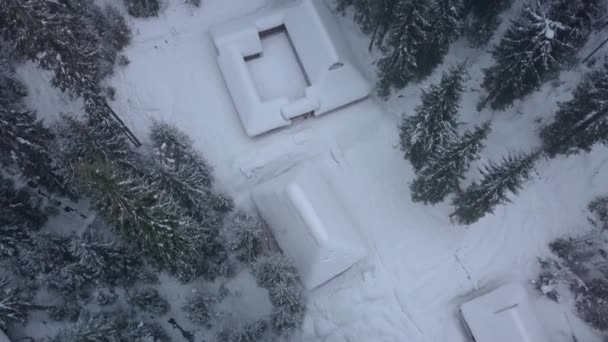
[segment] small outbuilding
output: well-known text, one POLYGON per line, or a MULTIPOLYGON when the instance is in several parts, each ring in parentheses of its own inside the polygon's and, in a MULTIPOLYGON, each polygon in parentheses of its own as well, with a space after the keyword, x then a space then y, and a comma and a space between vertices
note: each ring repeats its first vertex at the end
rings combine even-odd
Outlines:
MULTIPOLYGON (((353 64, 350 49, 340 29, 323 0, 301 0, 296 5, 259 13, 234 20, 212 28, 211 36, 218 53, 217 59, 219 67, 246 133, 250 136, 255 136, 277 128, 290 125, 293 119, 306 114, 321 115, 365 97, 371 92, 371 86, 353 64), (300 69, 304 72, 305 83, 302 95, 296 98, 281 96, 266 98, 260 95, 260 86, 253 77, 247 61, 258 58, 268 58, 261 37, 278 30, 286 34, 300 69)), ((284 80, 287 84, 294 82, 293 73, 280 69, 280 64, 270 61, 273 75, 266 76, 292 78, 284 80)))
POLYGON ((460 311, 471 334, 476 342, 549 342, 531 306, 529 297, 525 288, 520 283, 509 283, 498 288, 493 291, 472 300, 462 305, 460 311))
POLYGON ((281 249, 292 259, 300 274, 303 285, 309 290, 321 285, 338 275, 366 256, 366 248, 360 236, 354 219, 341 202, 329 180, 318 170, 307 167, 291 171, 258 187, 253 193, 252 197, 261 215, 269 225, 281 249))

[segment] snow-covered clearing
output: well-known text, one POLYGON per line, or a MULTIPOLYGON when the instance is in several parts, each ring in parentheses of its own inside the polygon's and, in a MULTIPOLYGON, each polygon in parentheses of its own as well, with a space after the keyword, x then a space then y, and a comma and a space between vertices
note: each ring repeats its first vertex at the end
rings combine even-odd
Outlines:
MULTIPOLYGON (((470 47, 462 40, 454 44, 443 66, 421 85, 413 85, 396 94, 387 102, 369 98, 319 118, 299 119, 292 126, 252 139, 245 135, 216 63, 216 51, 207 32, 211 26, 276 4, 270 0, 205 0, 200 9, 187 8, 181 1, 171 2, 158 19, 131 20, 135 38, 125 53, 132 62, 125 68, 120 68, 107 83, 117 89, 117 99, 112 105, 139 138, 145 141, 151 120, 163 120, 173 123, 190 135, 199 149, 214 167, 219 186, 233 195, 241 206, 251 206, 249 194, 256 185, 304 162, 311 163, 331 176, 341 198, 358 221, 369 250, 367 258, 328 284, 309 294, 308 313, 301 341, 466 341, 467 337, 458 314, 458 306, 469 298, 508 281, 527 282, 536 276, 538 268, 537 257, 548 254, 547 243, 559 236, 582 233, 576 229, 586 225, 586 203, 608 189, 608 148, 598 146, 591 153, 539 162, 537 175, 513 202, 469 227, 452 224, 449 219, 450 205, 425 206, 411 202, 408 187, 415 175, 399 150, 397 126, 403 113, 410 114, 419 102, 420 87, 437 80, 448 65, 468 60, 470 76, 461 108, 462 130, 490 119, 494 124, 481 160, 498 159, 508 150, 528 150, 538 146, 537 131, 541 123, 551 119, 559 100, 567 99, 571 90, 586 69, 582 67, 562 73, 559 80, 546 85, 538 92, 504 112, 476 111, 482 70, 493 62, 490 54, 470 47)), ((599 337, 582 323, 567 309, 537 295, 533 303, 551 341, 571 341, 572 329, 580 341, 600 341, 599 337)), ((365 73, 374 82, 373 57, 367 51, 368 40, 350 18, 337 15, 365 73)), ((45 104, 52 108, 75 108, 73 103, 57 101, 47 88, 42 87, 31 93, 41 115, 46 115, 45 104)), ((19 72, 29 85, 40 83, 41 76, 26 65, 19 72)), ((593 38, 581 55, 597 43, 593 38)), ((469 182, 477 177, 476 170, 471 171, 469 182)), ((517 5, 504 16, 514 15, 517 5)))

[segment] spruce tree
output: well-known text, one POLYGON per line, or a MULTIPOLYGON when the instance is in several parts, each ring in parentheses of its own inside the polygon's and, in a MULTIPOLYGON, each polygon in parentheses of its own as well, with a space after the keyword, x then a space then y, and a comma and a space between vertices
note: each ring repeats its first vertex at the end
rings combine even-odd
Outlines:
POLYGON ((150 313, 157 315, 162 315, 168 312, 170 306, 168 302, 165 298, 161 297, 157 290, 152 288, 145 288, 137 290, 128 293, 128 302, 132 305, 145 312, 150 313))
POLYGON ((120 341, 121 331, 120 325, 116 313, 104 312, 93 313, 88 311, 82 311, 76 323, 72 326, 62 329, 52 342, 71 342, 94 341, 120 341))
POLYGON ((211 294, 203 292, 197 292, 195 295, 188 299, 186 304, 181 308, 185 313, 187 318, 193 323, 199 325, 203 325, 207 324, 210 319, 215 315, 214 311, 214 307, 218 302, 218 298, 211 294))
POLYGON ((588 151, 597 143, 608 144, 608 105, 605 101, 608 97, 608 61, 597 70, 591 73, 584 78, 574 91, 572 99, 559 104, 559 109, 553 122, 542 129, 540 136, 543 142, 544 149, 549 156, 553 157, 559 154, 568 154, 575 153, 581 150, 588 151))
POLYGON ((233 235, 230 241, 230 248, 238 260, 248 264, 252 263, 256 258, 260 256, 263 244, 265 223, 260 219, 250 216, 242 212, 238 212, 233 218, 229 224, 229 229, 233 235))
POLYGON ((412 198, 414 202, 422 202, 426 204, 434 204, 440 202, 449 194, 459 189, 459 183, 464 177, 464 173, 468 170, 471 163, 479 158, 479 154, 483 147, 483 142, 487 136, 490 130, 490 123, 486 123, 481 126, 476 128, 473 132, 466 132, 463 137, 458 140, 441 147, 430 157, 428 163, 423 167, 418 176, 410 186, 412 193, 412 198))
POLYGON ((549 79, 557 74, 564 63, 572 57, 574 50, 566 39, 570 33, 569 28, 544 16, 539 10, 526 7, 518 18, 513 19, 510 27, 498 46, 492 52, 497 64, 484 71, 484 79, 482 85, 487 93, 487 98, 481 103, 482 108, 488 102, 492 109, 504 109, 512 104, 516 100, 530 94, 536 90, 549 79))
POLYGON ((512 0, 468 0, 468 7, 470 12, 465 31, 470 42, 476 46, 481 46, 487 44, 492 37, 494 32, 500 23, 499 17, 500 13, 511 5, 512 0))
POLYGON ((379 85, 379 92, 381 96, 389 96, 391 88, 398 89, 402 88, 412 81, 417 81, 427 76, 435 66, 435 61, 428 59, 429 44, 432 40, 433 23, 430 17, 430 3, 425 0, 398 1, 393 10, 394 19, 387 38, 387 42, 390 52, 378 62, 380 84, 379 85))
POLYGON ((99 30, 101 25, 92 26, 88 15, 92 11, 86 6, 97 6, 91 1, 11 0, 5 0, 0 8, 0 19, 5 25, 0 26, 0 36, 15 48, 16 53, 32 61, 42 68, 53 72, 52 84, 58 88, 84 100, 85 110, 89 116, 110 127, 114 128, 116 132, 122 132, 135 143, 139 143, 122 121, 111 108, 101 94, 99 81, 108 74, 107 57, 116 58, 116 53, 108 54, 107 50, 110 44, 104 44, 104 37, 99 30))
POLYGON ((145 178, 133 172, 124 171, 100 161, 95 163, 81 166, 81 175, 93 207, 122 235, 125 240, 133 244, 140 250, 158 267, 168 267, 175 264, 181 259, 187 256, 190 237, 184 236, 184 228, 192 225, 193 221, 182 213, 176 205, 167 199, 165 195, 148 186, 145 178))
MULTIPOLYGON (((53 144, 53 158, 61 175, 72 188, 77 187, 81 164, 91 164, 97 161, 102 161, 118 168, 136 172, 141 168, 139 158, 132 150, 123 135, 118 134, 110 127, 92 119, 84 121, 69 115, 63 115, 59 123, 55 126, 54 131, 56 138, 53 144)), ((72 193, 78 193, 78 189, 72 189, 72 193)))
POLYGON ((570 35, 566 38, 571 45, 577 47, 581 47, 585 42, 592 30, 592 26, 597 19, 602 15, 602 5, 600 0, 553 0, 550 7, 548 15, 551 20, 558 22, 570 28, 570 35))
POLYGON ((352 6, 354 9, 354 19, 361 27, 364 33, 371 34, 372 36, 370 44, 370 49, 376 43, 377 46, 382 46, 387 32, 394 22, 395 18, 395 9, 400 0, 338 0, 338 10, 344 12, 345 7, 352 6))
POLYGON ((151 17, 158 16, 160 9, 160 0, 124 0, 125 4, 127 8, 127 12, 134 17, 151 17))
POLYGON ((24 324, 27 320, 28 312, 34 306, 30 303, 30 299, 21 291, 16 287, 10 285, 8 278, 0 279, 0 330, 4 330, 11 325, 18 324, 24 324))
POLYGON ((27 95, 25 87, 15 79, 14 71, 10 62, 4 53, 0 53, 0 165, 11 170, 15 173, 19 172, 33 184, 42 185, 53 191, 63 192, 64 188, 61 178, 56 175, 49 152, 49 146, 54 137, 50 131, 37 119, 35 113, 27 109, 21 99, 27 95))
POLYGON ((431 10, 430 16, 433 22, 431 37, 432 44, 427 55, 433 67, 440 64, 445 56, 448 52, 450 44, 454 42, 459 38, 463 21, 464 5, 463 0, 435 0, 431 10))
POLYGON ((202 156, 195 150, 189 137, 175 127, 164 123, 155 123, 151 130, 151 138, 153 146, 154 166, 152 170, 156 187, 170 196, 202 224, 207 227, 218 227, 223 217, 223 212, 232 207, 225 208, 222 197, 214 193, 212 189, 214 179, 212 174, 212 170, 202 156))
POLYGON ((481 170, 482 178, 481 182, 473 184, 463 192, 458 194, 454 200, 455 211, 451 216, 456 217, 457 222, 468 225, 474 223, 488 213, 493 213, 494 209, 499 205, 510 201, 509 197, 509 193, 518 194, 519 190, 523 187, 523 183, 529 179, 534 168, 535 163, 538 157, 538 153, 530 154, 521 154, 511 154, 502 160, 501 163, 491 163, 487 165, 481 170))
POLYGON ((439 147, 444 146, 448 143, 454 141, 457 135, 457 122, 456 115, 459 108, 459 104, 463 90, 465 71, 464 64, 450 69, 448 73, 444 73, 439 84, 431 85, 429 89, 423 90, 422 99, 422 104, 416 108, 416 115, 404 118, 400 131, 401 150, 405 153, 405 158, 410 160, 415 170, 420 171, 428 159, 439 147))

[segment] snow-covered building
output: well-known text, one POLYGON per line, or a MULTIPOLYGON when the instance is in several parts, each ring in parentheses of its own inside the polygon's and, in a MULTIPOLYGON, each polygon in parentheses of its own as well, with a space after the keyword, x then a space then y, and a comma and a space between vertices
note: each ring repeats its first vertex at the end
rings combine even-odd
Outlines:
POLYGON ((309 290, 323 284, 346 270, 366 256, 366 248, 360 236, 354 219, 341 203, 332 185, 320 170, 304 167, 287 173, 260 186, 254 190, 252 197, 261 215, 269 225, 275 238, 282 249, 294 262, 300 274, 303 285, 309 290))
POLYGON ((465 322, 476 342, 549 342, 530 304, 527 290, 519 283, 508 283, 491 292, 470 301, 462 305, 460 310, 465 322))
MULTIPOLYGON (((351 52, 336 21, 332 18, 326 4, 319 0, 302 0, 294 6, 259 13, 222 24, 211 29, 211 36, 218 53, 218 64, 241 121, 248 135, 253 136, 281 127, 290 125, 293 118, 307 114, 321 115, 365 97, 371 92, 371 86, 351 62, 351 52), (296 58, 305 75, 307 85, 302 96, 293 99, 283 96, 266 99, 261 96, 257 85, 247 65, 247 60, 256 57, 265 58, 261 35, 275 29, 284 29, 295 52, 296 58)), ((281 74, 282 70, 274 70, 273 74, 281 74)))

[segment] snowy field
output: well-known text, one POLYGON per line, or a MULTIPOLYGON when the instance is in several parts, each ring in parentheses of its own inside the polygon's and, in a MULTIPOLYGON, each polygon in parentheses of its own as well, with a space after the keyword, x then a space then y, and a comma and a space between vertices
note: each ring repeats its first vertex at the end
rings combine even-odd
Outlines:
MULTIPOLYGON (((280 1, 264 0, 204 0, 200 9, 187 8, 179 1, 170 3, 157 18, 142 20, 130 19, 135 38, 125 52, 132 63, 118 70, 107 83, 117 89, 117 96, 112 105, 138 137, 144 140, 152 120, 162 120, 173 123, 192 137, 197 147, 214 167, 219 187, 233 195, 240 206, 251 207, 250 194, 256 185, 303 163, 310 163, 330 177, 347 207, 357 219, 369 251, 367 258, 326 285, 309 293, 308 313, 300 341, 468 341, 458 313, 459 305, 471 298, 508 281, 527 283, 538 274, 537 257, 549 254, 547 244, 555 238, 570 234, 581 234, 586 221, 586 204, 608 187, 608 148, 598 146, 591 153, 540 161, 537 174, 514 201, 469 227, 459 226, 450 222, 451 207, 446 203, 430 207, 410 201, 409 184, 414 178, 413 171, 398 149, 398 126, 402 114, 410 115, 419 103, 420 87, 436 81, 448 66, 467 60, 470 75, 460 113, 462 131, 484 121, 492 120, 492 129, 481 162, 499 158, 509 150, 527 150, 540 145, 536 133, 543 123, 551 119, 558 101, 568 99, 571 91, 586 70, 582 67, 562 73, 560 78, 504 112, 476 111, 483 68, 493 63, 489 53, 469 48, 463 39, 454 44, 443 66, 421 84, 408 87, 384 101, 371 97, 321 117, 297 120, 292 126, 252 139, 245 135, 215 60, 216 52, 208 34, 209 26, 274 6, 280 1)), ((567 307, 555 304, 533 291, 533 286, 529 285, 535 307, 551 341, 572 341, 573 331, 580 341, 593 342, 602 340, 571 313, 567 307)), ((40 113, 47 113, 47 123, 61 111, 74 110, 80 106, 40 83, 49 77, 26 64, 18 73, 34 89, 30 93, 40 113)), ((337 16, 367 78, 375 83, 375 57, 367 52, 368 41, 350 17, 337 16)), ((281 77, 270 81, 281 83, 289 79, 293 64, 252 65, 257 79, 275 68, 289 67, 285 73, 275 70, 281 77)), ((264 42, 279 50, 289 46, 279 36, 264 42)), ((581 56, 598 42, 593 37, 581 56)), ((479 176, 473 167, 468 182, 479 176)), ((517 4, 503 16, 516 14, 517 4)), ((292 90, 269 88, 268 93, 292 90)), ((276 52, 277 59, 286 55, 276 52)))

